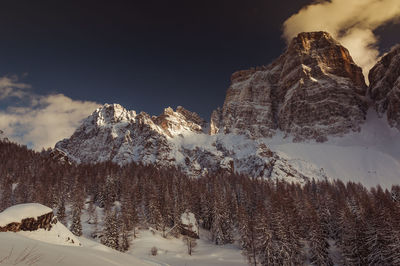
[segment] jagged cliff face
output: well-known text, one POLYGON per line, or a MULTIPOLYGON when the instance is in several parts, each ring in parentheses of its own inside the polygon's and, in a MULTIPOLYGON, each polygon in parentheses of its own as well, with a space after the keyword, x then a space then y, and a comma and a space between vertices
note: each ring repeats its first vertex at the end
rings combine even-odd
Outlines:
POLYGON ((382 115, 386 113, 389 124, 393 127, 397 127, 400 131, 400 44, 387 54, 370 70, 369 75, 370 86, 369 91, 369 95, 373 101, 376 109, 379 114, 382 115))
MULTIPOLYGON (((65 139, 57 143, 53 153, 67 157, 71 160, 80 163, 91 163, 111 161, 122 165, 131 162, 139 162, 145 164, 151 164, 162 167, 177 167, 192 177, 204 175, 208 173, 221 171, 236 172, 256 177, 273 178, 282 178, 291 181, 298 181, 302 182, 306 180, 305 174, 295 168, 286 160, 270 150, 264 143, 255 141, 239 135, 225 135, 211 136, 203 132, 206 125, 205 121, 196 114, 179 107, 175 111, 168 107, 160 116, 151 117, 145 113, 137 114, 133 111, 129 111, 117 104, 110 105, 106 104, 88 117, 69 139, 65 139)), ((319 178, 321 174, 316 170, 312 177, 319 178)))
MULTIPOLYGON (((348 51, 325 32, 300 33, 289 45, 285 53, 270 65, 237 72, 233 74, 223 107, 216 110, 212 113, 210 126, 195 113, 179 107, 175 110, 167 107, 160 116, 151 116, 143 112, 138 114, 134 111, 129 111, 117 104, 103 106, 90 115, 70 138, 59 142, 53 152, 55 157, 66 158, 76 162, 89 163, 111 161, 121 164, 137 162, 165 167, 175 166, 192 177, 222 170, 245 174, 253 177, 278 178, 294 181, 303 181, 307 178, 319 178, 325 175, 312 167, 297 167, 293 162, 270 150, 262 138, 273 136, 278 130, 294 137, 295 141, 311 139, 324 142, 329 136, 339 136, 352 131, 358 131, 365 118, 368 107, 366 99, 366 86, 361 68, 354 63, 348 51), (211 134, 206 133, 207 128, 211 134)), ((371 84, 370 95, 375 100, 377 108, 381 113, 387 111, 393 125, 398 125, 400 68, 399 48, 383 58, 371 72, 370 76, 371 84)))
POLYGON ((201 132, 204 122, 197 116, 181 107, 175 112, 170 108, 165 109, 163 114, 158 117, 151 117, 147 114, 143 112, 138 114, 134 111, 129 111, 117 104, 110 105, 106 104, 89 116, 70 138, 57 143, 56 148, 67 153, 75 161, 87 163, 112 160, 121 163, 133 161, 142 161, 151 163, 162 162, 166 162, 174 160, 170 153, 170 148, 166 138, 188 133, 195 132, 201 132))
POLYGON ((286 52, 270 65, 234 73, 231 78, 231 85, 227 92, 226 98, 222 109, 214 111, 211 118, 210 133, 215 134, 219 132, 245 134, 255 138, 260 137, 269 137, 275 134, 277 129, 294 136, 295 140, 312 139, 323 141, 330 135, 339 135, 352 131, 357 131, 364 120, 367 109, 367 104, 365 99, 366 87, 361 68, 354 63, 347 49, 334 40, 328 33, 322 32, 300 33, 289 45, 286 52))

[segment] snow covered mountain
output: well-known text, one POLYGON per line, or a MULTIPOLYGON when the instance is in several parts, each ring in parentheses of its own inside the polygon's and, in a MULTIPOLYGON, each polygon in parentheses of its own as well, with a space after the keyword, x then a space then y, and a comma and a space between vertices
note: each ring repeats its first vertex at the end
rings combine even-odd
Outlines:
POLYGON ((105 104, 86 119, 70 138, 58 142, 53 152, 58 156, 80 163, 112 161, 122 165, 131 162, 137 162, 165 167, 175 166, 192 177, 222 170, 241 173, 255 177, 274 178, 302 182, 308 178, 336 178, 347 180, 361 181, 368 186, 379 184, 386 186, 398 183, 396 173, 400 172, 400 147, 397 143, 400 138, 399 131, 390 127, 398 125, 399 87, 399 47, 393 49, 370 72, 371 87, 367 89, 361 69, 353 61, 347 49, 342 46, 326 32, 300 33, 289 45, 286 52, 270 65, 234 73, 223 107, 213 112, 210 125, 196 114, 179 106, 175 111, 169 107, 159 116, 151 116, 143 112, 138 114, 134 111, 129 111, 117 104, 105 104), (387 111, 387 119, 380 117, 387 111), (370 106, 374 104, 378 113, 370 106))
MULTIPOLYGON (((78 163, 89 163, 111 161, 121 164, 132 162, 138 162, 146 164, 153 164, 163 167, 175 166, 191 176, 205 175, 209 172, 216 172, 221 170, 234 171, 248 175, 269 178, 279 177, 291 180, 304 181, 305 175, 310 176, 310 172, 305 173, 297 170, 285 160, 272 151, 262 142, 258 142, 241 135, 227 134, 211 135, 204 133, 206 123, 196 114, 179 107, 174 111, 170 108, 165 109, 162 115, 150 117, 146 112, 138 114, 134 111, 129 111, 117 104, 105 104, 88 117, 69 139, 64 139, 56 144, 56 150, 78 163)), ((321 177, 317 170, 312 177, 321 177)))

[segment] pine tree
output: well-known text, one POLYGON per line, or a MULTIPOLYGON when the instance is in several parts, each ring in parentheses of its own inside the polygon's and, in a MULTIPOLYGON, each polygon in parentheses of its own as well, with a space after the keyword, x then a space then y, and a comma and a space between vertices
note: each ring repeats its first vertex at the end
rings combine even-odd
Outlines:
POLYGON ((257 264, 257 256, 258 252, 257 239, 256 233, 254 212, 250 211, 249 215, 246 210, 241 206, 238 211, 239 219, 239 227, 240 239, 241 247, 243 251, 243 255, 245 255, 248 259, 249 264, 256 266, 257 264))
POLYGON ((96 206, 93 201, 94 200, 90 200, 89 203, 87 210, 87 212, 89 216, 88 222, 89 224, 93 224, 94 218, 96 211, 96 206))
POLYGON ((333 262, 329 255, 329 248, 330 246, 327 240, 327 236, 324 232, 320 223, 317 216, 314 214, 314 221, 311 227, 309 243, 310 243, 310 263, 313 265, 329 266, 333 265, 333 262))
POLYGON ((57 218, 62 224, 66 225, 66 215, 65 202, 64 197, 61 197, 59 200, 58 204, 57 213, 57 218))
POLYGON ((110 210, 106 214, 104 226, 103 231, 103 236, 101 239, 101 243, 104 245, 114 249, 119 249, 119 226, 117 214, 115 210, 114 211, 110 210))
POLYGON ((75 177, 74 184, 74 195, 72 205, 72 223, 70 227, 71 232, 77 236, 81 236, 82 234, 81 214, 84 206, 84 200, 85 196, 84 193, 84 189, 80 183, 79 177, 75 177))
POLYGON ((92 237, 95 238, 98 236, 98 215, 96 210, 93 215, 93 223, 92 221, 93 226, 93 230, 91 234, 92 237))
POLYGON ((122 252, 126 252, 129 249, 130 245, 130 235, 124 223, 122 223, 121 230, 121 234, 120 236, 118 250, 122 252))
POLYGON ((224 196, 222 195, 222 191, 217 191, 219 195, 215 195, 213 218, 211 228, 212 238, 216 245, 221 245, 231 243, 233 242, 233 226, 232 222, 230 218, 228 205, 226 201, 224 196))
POLYGON ((365 244, 369 252, 368 257, 368 265, 397 265, 393 263, 394 255, 397 251, 392 249, 396 241, 395 234, 396 232, 389 222, 386 216, 385 210, 380 210, 376 216, 373 216, 372 220, 368 223, 366 233, 366 240, 365 244))
POLYGON ((257 250, 259 262, 262 265, 284 265, 284 261, 281 254, 283 251, 279 237, 278 239, 278 234, 274 230, 270 220, 266 217, 271 215, 271 213, 262 212, 264 214, 260 214, 257 220, 256 230, 257 230, 257 250))
POLYGON ((344 263, 352 265, 366 265, 367 261, 368 251, 366 247, 366 230, 364 221, 362 219, 362 214, 361 214, 357 204, 353 198, 347 202, 349 203, 344 208, 340 214, 339 227, 340 225, 340 239, 338 243, 342 250, 345 261, 344 263))
POLYGON ((81 215, 81 210, 79 206, 74 206, 72 212, 72 223, 70 229, 70 230, 73 234, 77 236, 81 236, 82 234, 81 215))
POLYGON ((1 185, 0 188, 0 212, 9 207, 12 205, 12 184, 11 180, 9 180, 5 179, 1 185))

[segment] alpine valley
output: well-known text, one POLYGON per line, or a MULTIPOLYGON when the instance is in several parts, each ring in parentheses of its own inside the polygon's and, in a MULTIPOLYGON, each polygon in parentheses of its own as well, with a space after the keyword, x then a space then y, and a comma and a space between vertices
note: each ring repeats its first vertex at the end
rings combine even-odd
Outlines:
POLYGON ((143 112, 128 111, 119 104, 106 104, 94 111, 82 124, 69 139, 64 139, 56 144, 53 154, 72 162, 85 164, 109 161, 122 165, 132 162, 154 165, 158 167, 176 167, 189 176, 194 177, 222 171, 235 172, 256 178, 275 178, 298 182, 314 179, 337 179, 360 182, 367 186, 381 185, 387 187, 397 183, 400 170, 400 108, 400 48, 394 48, 379 61, 369 74, 370 87, 366 85, 362 70, 354 62, 347 49, 325 32, 308 32, 299 34, 288 46, 287 50, 271 64, 233 73, 223 106, 212 112, 210 123, 180 106, 175 109, 166 108, 160 116, 152 116, 143 112))

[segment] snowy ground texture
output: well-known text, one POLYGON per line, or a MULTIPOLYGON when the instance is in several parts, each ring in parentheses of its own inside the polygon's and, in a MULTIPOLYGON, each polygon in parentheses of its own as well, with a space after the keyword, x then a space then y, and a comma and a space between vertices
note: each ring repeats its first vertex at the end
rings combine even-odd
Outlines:
POLYGON ((233 244, 220 246, 215 245, 210 241, 209 232, 204 230, 200 230, 200 239, 196 241, 197 245, 194 250, 191 256, 187 254, 187 248, 184 242, 179 238, 163 238, 160 233, 155 232, 154 234, 148 230, 141 230, 137 238, 133 240, 131 250, 127 252, 145 261, 162 262, 161 265, 174 265, 178 266, 191 265, 197 266, 206 265, 227 265, 225 266, 247 265, 246 258, 241 255, 241 252, 238 246, 233 244), (153 247, 157 247, 157 256, 152 256, 150 251, 153 247))
POLYGON ((321 143, 311 142, 295 143, 278 135, 271 139, 262 139, 272 150, 277 152, 282 157, 287 158, 289 162, 303 173, 310 169, 318 169, 332 179, 339 179, 346 182, 347 181, 359 182, 368 187, 373 187, 379 184, 385 188, 389 188, 394 184, 399 184, 400 162, 400 133, 397 129, 388 127, 385 114, 382 119, 378 117, 375 111, 370 110, 360 132, 348 134, 342 137, 329 138, 327 142, 321 143))
POLYGON ((7 233, 0 233, 0 265, 40 265, 44 266, 65 265, 95 265, 100 266, 123 265, 150 265, 143 261, 132 256, 118 252, 84 238, 80 238, 82 246, 71 246, 59 245, 56 243, 48 243, 28 238, 18 233, 5 232, 7 233))
POLYGON ((133 241, 131 250, 126 253, 121 253, 106 247, 96 242, 90 240, 84 237, 79 238, 83 246, 71 246, 59 245, 59 243, 52 243, 48 240, 45 242, 28 238, 22 234, 9 232, 5 233, 0 233, 0 265, 41 265, 45 266, 62 265, 97 265, 101 266, 120 265, 231 265, 247 265, 245 259, 241 254, 237 247, 233 245, 221 246, 216 246, 206 240, 197 240, 198 245, 192 256, 186 255, 186 248, 184 242, 180 239, 175 238, 169 239, 165 239, 158 235, 153 235, 149 230, 142 230, 137 239, 133 241), (155 246, 158 250, 158 254, 155 256, 150 255, 150 249, 155 246))
MULTIPOLYGON (((93 225, 88 223, 88 216, 85 210, 82 215, 83 231, 83 237, 75 237, 64 225, 58 222, 48 231, 41 229, 36 231, 0 232, 0 265, 76 265, 139 265, 246 265, 246 261, 237 245, 216 246, 210 241, 209 232, 205 231, 200 232, 201 239, 197 240, 197 245, 194 249, 192 256, 188 256, 186 246, 182 239, 170 236, 163 238, 160 232, 152 230, 140 230, 137 234, 137 238, 132 240, 130 250, 126 253, 121 253, 90 239, 94 229, 93 225), (157 255, 152 255, 151 250, 154 246, 157 250, 157 255)), ((13 206, 0 213, 0 224, 5 225, 14 222, 18 222, 26 218, 37 217, 52 211, 52 209, 37 203, 30 203, 13 206)), ((97 211, 100 216, 103 210, 97 207, 97 211)), ((190 219, 195 217, 189 217, 188 222, 198 224, 190 219)))

